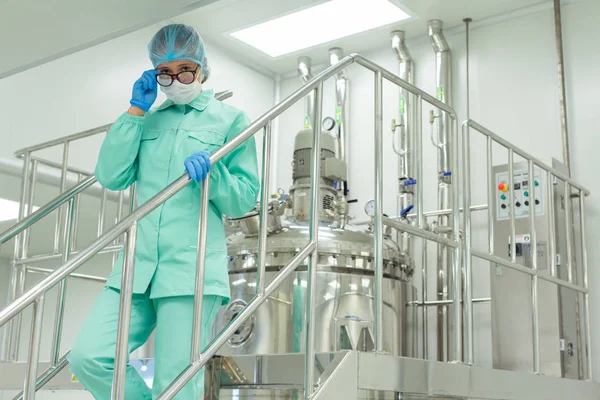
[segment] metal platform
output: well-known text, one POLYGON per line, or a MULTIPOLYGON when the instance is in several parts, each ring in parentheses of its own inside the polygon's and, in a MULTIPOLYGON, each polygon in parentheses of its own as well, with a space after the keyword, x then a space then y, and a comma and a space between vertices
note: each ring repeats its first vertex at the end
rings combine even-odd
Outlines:
MULTIPOLYGON (((315 373, 318 378, 314 399, 340 400, 359 399, 401 399, 405 400, 428 399, 517 400, 563 400, 575 397, 579 400, 596 400, 600 398, 600 384, 596 382, 581 381, 438 362, 361 352, 344 351, 340 352, 318 354, 315 373)), ((206 366, 206 399, 273 399, 299 399, 302 395, 304 354, 286 354, 282 355, 216 357, 206 366)), ((0 363, 0 390, 17 390, 21 388, 25 367, 24 363, 0 363)), ((76 382, 72 382, 69 368, 65 368, 45 386, 44 390, 76 390, 82 387, 76 382)), ((42 369, 48 365, 39 365, 42 369)))

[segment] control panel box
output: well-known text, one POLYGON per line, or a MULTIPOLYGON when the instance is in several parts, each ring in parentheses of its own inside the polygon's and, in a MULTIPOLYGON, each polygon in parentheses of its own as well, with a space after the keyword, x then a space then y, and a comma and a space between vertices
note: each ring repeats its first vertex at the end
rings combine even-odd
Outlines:
POLYGON ((531 208, 535 206, 535 212, 538 217, 544 215, 545 191, 542 176, 542 172, 539 168, 534 170, 534 177, 530 180, 528 169, 523 169, 515 170, 513 175, 514 187, 512 199, 510 198, 509 181, 508 171, 498 172, 495 175, 496 191, 497 195, 496 204, 496 220, 510 220, 510 202, 514 201, 515 219, 522 218, 528 218, 531 208))

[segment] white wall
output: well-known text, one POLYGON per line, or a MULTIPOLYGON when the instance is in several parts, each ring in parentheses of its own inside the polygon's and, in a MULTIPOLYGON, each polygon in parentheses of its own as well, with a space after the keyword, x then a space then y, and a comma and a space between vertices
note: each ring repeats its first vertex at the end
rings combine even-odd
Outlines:
MULTIPOLYGON (((471 34, 470 52, 471 80, 470 117, 542 160, 562 159, 553 19, 552 10, 547 10, 499 22, 474 25, 471 34)), ((597 100, 595 95, 600 89, 597 67, 600 63, 599 55, 593 44, 598 35, 594 21, 600 14, 600 2, 588 0, 564 6, 563 19, 571 143, 574 177, 592 191, 587 210, 590 277, 593 287, 600 277, 594 262, 600 255, 594 244, 600 235, 600 210, 595 199, 600 190, 595 174, 596 165, 592 161, 599 144, 597 137, 597 100)), ((373 74, 353 65, 348 70, 351 87, 349 184, 352 198, 358 198, 359 202, 351 207, 351 214, 357 215, 359 220, 364 219, 363 206, 373 195, 373 74)), ((384 212, 395 214, 397 166, 391 143, 390 120, 396 117, 398 90, 388 84, 384 89, 384 177, 388 183, 384 188, 384 212)), ((288 189, 291 184, 291 160, 293 149, 293 136, 303 125, 303 104, 298 104, 281 117, 278 170, 280 186, 288 189)), ((464 29, 451 29, 445 33, 453 54, 453 104, 461 122, 466 119, 465 60, 465 44, 464 29)), ((435 96, 434 52, 426 36, 406 41, 416 65, 416 85, 435 96)), ((424 174, 425 210, 436 209, 436 157, 429 139, 428 107, 423 105, 425 168, 424 174)), ((491 366, 489 305, 475 305, 477 364, 491 366)), ((472 143, 472 163, 482 167, 474 170, 473 204, 486 204, 485 149, 474 133, 472 143)), ((596 371, 600 366, 600 296, 591 294, 596 371)), ((474 263, 475 297, 489 297, 489 275, 487 263, 474 263)), ((366 56, 391 71, 397 71, 397 61, 390 47, 366 56)), ((334 116, 334 82, 325 86, 324 116, 334 116)), ((298 77, 282 81, 283 98, 301 85, 298 77)), ((474 244, 484 249, 486 239, 482 230, 481 239, 474 235, 474 244)), ((506 163, 506 153, 495 152, 495 163, 506 163)), ((428 293, 430 299, 435 298, 435 283, 432 278, 428 293)), ((435 330, 434 308, 430 312, 430 330, 435 330)), ((433 331, 430 337, 430 355, 435 353, 433 331)), ((482 227, 475 218, 474 229, 482 227)), ((345 54, 352 53, 352 48, 345 48, 345 54)))

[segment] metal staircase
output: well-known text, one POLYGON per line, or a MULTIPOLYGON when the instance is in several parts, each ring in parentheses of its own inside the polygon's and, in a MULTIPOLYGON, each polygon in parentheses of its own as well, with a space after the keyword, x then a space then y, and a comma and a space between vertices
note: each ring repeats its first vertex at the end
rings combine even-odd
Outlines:
MULTIPOLYGON (((158 398, 162 400, 171 399, 203 366, 207 365, 205 399, 215 399, 226 395, 230 398, 341 399, 420 399, 424 398, 503 399, 563 399, 575 395, 582 400, 600 398, 600 386, 591 380, 591 360, 587 357, 587 382, 539 375, 539 347, 534 346, 534 374, 494 370, 473 366, 474 345, 471 276, 471 257, 478 257, 530 275, 534 284, 534 327, 537 316, 537 278, 580 292, 584 297, 586 331, 589 351, 587 260, 584 266, 584 281, 581 285, 508 262, 494 254, 493 246, 488 253, 471 249, 469 158, 464 158, 463 241, 459 205, 459 173, 454 174, 451 188, 452 210, 444 210, 453 222, 448 237, 427 229, 424 214, 422 187, 418 187, 415 199, 416 221, 414 225, 383 215, 383 84, 385 79, 412 95, 416 115, 421 115, 421 104, 426 102, 446 115, 451 124, 451 171, 459 171, 459 132, 456 112, 444 103, 361 56, 354 54, 322 72, 254 122, 233 140, 211 155, 211 163, 215 163, 259 131, 264 133, 261 194, 258 277, 255 297, 213 340, 206 349, 200 349, 200 324, 195 323, 190 364, 158 398), (353 63, 374 72, 375 207, 374 226, 375 303, 374 352, 342 351, 315 355, 315 295, 319 237, 317 205, 319 186, 321 126, 316 122, 313 135, 309 241, 269 283, 265 281, 265 263, 268 195, 272 121, 307 95, 314 92, 314 121, 322 121, 323 83, 353 63), (453 325, 451 363, 388 355, 383 352, 382 327, 383 236, 384 226, 452 248, 453 292, 450 300, 453 325), (279 354, 220 357, 218 351, 300 264, 308 268, 305 328, 305 354, 279 354)), ((104 208, 108 194, 104 189, 96 239, 83 250, 72 251, 79 195, 95 186, 96 179, 84 172, 67 167, 69 145, 72 141, 105 132, 106 126, 26 149, 17 154, 24 159, 23 182, 19 223, 0 234, 0 245, 15 238, 15 257, 10 285, 12 300, 0 313, 0 325, 5 327, 3 346, 4 363, 0 363, 0 388, 7 380, 24 379, 23 392, 15 398, 33 399, 41 387, 53 387, 53 380, 67 380, 65 354, 61 354, 60 343, 67 277, 100 280, 104 278, 75 273, 94 255, 121 249, 120 238, 124 235, 125 258, 123 269, 119 324, 112 399, 124 399, 125 375, 133 280, 133 258, 138 221, 190 183, 186 173, 145 203, 135 208, 135 188, 117 194, 117 223, 109 229, 104 229, 104 208), (58 211, 54 254, 42 257, 61 260, 62 266, 52 271, 26 267, 34 261, 27 253, 30 227, 54 211, 58 211), (61 194, 43 207, 25 216, 32 203, 35 171, 39 164, 61 169, 61 194), (59 289, 50 363, 39 362, 43 307, 48 291, 55 287, 59 289), (16 362, 22 312, 30 306, 33 311, 28 355, 25 363, 16 362), (32 152, 56 145, 64 146, 63 165, 53 164, 34 157, 32 152), (28 271, 48 274, 26 291, 24 275, 28 271), (77 175, 78 183, 67 191, 68 174, 77 175), (129 214, 122 210, 128 196, 129 214), (39 375, 41 364, 48 368, 39 375)), ((469 127, 484 134, 489 142, 496 141, 509 149, 511 169, 513 152, 547 173, 566 182, 569 192, 579 194, 582 223, 585 189, 565 175, 543 163, 469 119, 464 125, 463 149, 469 150, 469 127)), ((199 321, 202 308, 209 184, 210 179, 202 182, 194 320, 199 321)), ((417 118, 416 155, 421 164, 417 171, 417 182, 422 179, 422 136, 421 118, 417 118)), ((532 230, 535 235, 535 221, 532 217, 532 230)), ((534 331, 534 345, 539 332, 534 331)))

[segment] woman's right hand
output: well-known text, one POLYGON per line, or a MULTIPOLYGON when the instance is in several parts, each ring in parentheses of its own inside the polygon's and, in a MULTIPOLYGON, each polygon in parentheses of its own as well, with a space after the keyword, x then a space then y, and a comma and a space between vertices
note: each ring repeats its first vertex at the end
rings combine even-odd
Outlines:
POLYGON ((146 112, 150 109, 157 97, 157 85, 156 78, 157 72, 154 70, 147 70, 142 75, 133 85, 132 96, 130 103, 133 107, 137 107, 146 112))

